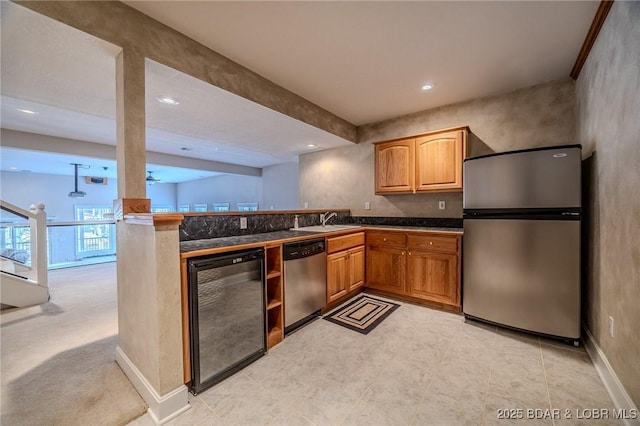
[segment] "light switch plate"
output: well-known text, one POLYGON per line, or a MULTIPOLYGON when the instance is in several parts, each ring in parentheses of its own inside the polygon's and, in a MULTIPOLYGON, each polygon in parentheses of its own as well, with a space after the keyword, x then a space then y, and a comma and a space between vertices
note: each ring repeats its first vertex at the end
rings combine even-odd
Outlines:
POLYGON ((444 210, 446 208, 446 204, 445 201, 439 201, 438 206, 440 210, 444 210))
POLYGON ((364 205, 365 210, 370 210, 370 203, 368 200, 366 203, 365 201, 365 207, 364 205))
POLYGON ((240 217, 240 229, 247 229, 247 218, 245 217, 240 217))

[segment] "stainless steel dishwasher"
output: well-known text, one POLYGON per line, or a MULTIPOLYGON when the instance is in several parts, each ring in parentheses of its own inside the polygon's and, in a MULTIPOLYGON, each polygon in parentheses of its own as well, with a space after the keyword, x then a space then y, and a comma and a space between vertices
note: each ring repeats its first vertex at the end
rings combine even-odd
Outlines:
POLYGON ((320 314, 320 310, 325 306, 326 298, 326 254, 324 237, 283 244, 284 276, 284 310, 285 334, 289 333, 313 319, 320 314))

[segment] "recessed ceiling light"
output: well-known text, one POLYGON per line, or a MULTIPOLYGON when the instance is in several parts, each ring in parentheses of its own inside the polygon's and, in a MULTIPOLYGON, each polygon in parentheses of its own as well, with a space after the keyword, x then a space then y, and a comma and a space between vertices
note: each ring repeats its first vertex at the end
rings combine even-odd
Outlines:
POLYGON ((179 105, 180 102, 173 98, 168 96, 161 96, 156 99, 161 103, 162 103, 170 105, 179 105))
POLYGON ((23 113, 31 115, 35 115, 38 114, 37 112, 29 109, 18 108, 17 110, 23 113))
POLYGON ((427 83, 425 84, 420 88, 424 91, 425 91, 429 90, 433 88, 433 85, 431 83, 427 83))
POLYGON ((223 149, 219 147, 215 147, 217 148, 214 148, 214 151, 218 152, 223 150, 223 149))
POLYGON ((307 144, 307 147, 311 149, 315 148, 318 146, 315 144, 307 144))

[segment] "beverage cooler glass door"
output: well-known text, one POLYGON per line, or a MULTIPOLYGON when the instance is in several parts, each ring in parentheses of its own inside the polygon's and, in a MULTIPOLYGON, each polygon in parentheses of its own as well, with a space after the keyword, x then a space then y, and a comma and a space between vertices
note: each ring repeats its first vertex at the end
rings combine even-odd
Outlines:
POLYGON ((260 249, 215 256, 210 256, 201 260, 191 260, 189 266, 190 322, 192 374, 191 390, 196 394, 219 382, 263 355, 266 351, 266 311, 264 275, 264 251, 260 249))

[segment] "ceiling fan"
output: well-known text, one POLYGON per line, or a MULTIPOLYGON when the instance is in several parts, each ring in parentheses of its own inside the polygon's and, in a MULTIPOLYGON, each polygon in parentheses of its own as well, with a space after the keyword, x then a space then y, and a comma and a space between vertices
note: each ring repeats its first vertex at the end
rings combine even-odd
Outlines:
POLYGON ((157 182, 161 182, 161 180, 157 178, 152 175, 153 171, 147 171, 148 174, 146 178, 146 182, 149 184, 153 184, 157 182))

